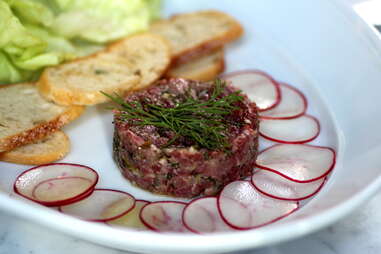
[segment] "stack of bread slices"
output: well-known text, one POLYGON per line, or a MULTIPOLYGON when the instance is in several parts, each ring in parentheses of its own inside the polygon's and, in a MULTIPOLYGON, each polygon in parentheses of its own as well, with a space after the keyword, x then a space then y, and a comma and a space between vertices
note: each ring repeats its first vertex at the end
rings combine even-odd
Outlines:
POLYGON ((0 86, 0 160, 15 163, 36 165, 52 162, 63 158, 70 151, 70 141, 61 128, 81 115, 87 106, 103 103, 109 100, 100 91, 110 94, 122 94, 144 88, 152 84, 157 80, 164 77, 185 78, 202 81, 208 81, 213 79, 224 70, 224 56, 223 49, 224 45, 237 39, 242 35, 243 29, 239 23, 227 14, 217 11, 199 11, 173 16, 172 18, 155 22, 148 32, 133 35, 116 42, 96 54, 81 58, 55 66, 46 68, 37 83, 29 83, 6 85, 0 86))

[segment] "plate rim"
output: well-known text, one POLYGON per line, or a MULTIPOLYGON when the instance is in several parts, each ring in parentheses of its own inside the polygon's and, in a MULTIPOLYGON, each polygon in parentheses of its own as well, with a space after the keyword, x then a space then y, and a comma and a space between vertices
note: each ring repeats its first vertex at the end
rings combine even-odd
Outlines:
MULTIPOLYGON (((261 228, 260 230, 213 234, 209 235, 182 235, 170 233, 166 234, 158 234, 154 232, 140 232, 123 229, 118 229, 80 220, 66 215, 60 214, 48 208, 44 208, 31 205, 31 203, 11 198, 9 194, 0 192, 0 210, 4 210, 11 214, 62 232, 79 238, 93 241, 110 247, 135 251, 148 251, 153 249, 149 246, 143 246, 139 239, 143 238, 148 242, 154 243, 155 251, 183 251, 185 246, 187 246, 187 251, 227 251, 248 248, 259 247, 297 238, 306 234, 314 232, 331 224, 347 215, 367 200, 375 193, 381 189, 381 174, 362 191, 358 192, 350 199, 346 200, 338 205, 329 208, 304 220, 296 220, 292 222, 293 230, 293 234, 288 234, 289 228, 288 223, 274 225, 270 228, 261 228), (262 235, 270 233, 273 237, 264 241, 262 235), (34 208, 36 212, 32 212, 34 208)), ((342 0, 331 1, 351 17, 351 20, 361 27, 361 31, 376 49, 379 55, 381 55, 381 36, 359 17, 349 5, 342 0)))

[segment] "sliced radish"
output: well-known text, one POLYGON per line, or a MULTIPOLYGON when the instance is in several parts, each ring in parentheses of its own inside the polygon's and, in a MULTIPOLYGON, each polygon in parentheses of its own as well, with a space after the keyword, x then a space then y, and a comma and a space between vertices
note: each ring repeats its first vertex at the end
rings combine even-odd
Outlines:
POLYGON ((335 164, 335 152, 332 148, 302 144, 278 144, 270 147, 259 153, 256 163, 257 167, 274 172, 292 181, 303 183, 307 182, 311 182, 324 177, 332 170, 335 164))
POLYGON ((266 225, 274 222, 290 214, 298 208, 299 206, 298 202, 294 201, 289 201, 274 199, 264 195, 257 191, 249 181, 238 180, 231 183, 224 187, 218 199, 218 207, 222 217, 227 224, 237 229, 250 229, 266 225))
POLYGON ((143 207, 140 213, 140 217, 143 223, 149 228, 155 231, 162 232, 190 232, 184 225, 182 219, 182 213, 186 203, 173 201, 157 201, 149 204, 143 207))
POLYGON ((280 101, 280 91, 279 84, 269 75, 263 72, 256 70, 248 70, 246 71, 241 71, 225 74, 222 78, 228 81, 232 81, 232 84, 240 89, 244 92, 248 94, 249 98, 255 102, 260 111, 267 110, 276 106, 280 101))
POLYGON ((107 224, 114 226, 116 226, 132 228, 140 230, 144 230, 148 228, 142 223, 142 222, 139 216, 140 212, 143 207, 149 203, 148 201, 142 200, 136 200, 135 207, 129 212, 123 216, 119 218, 112 220, 108 221, 107 224))
POLYGON ((54 178, 45 180, 37 184, 33 189, 32 193, 32 197, 38 200, 50 201, 59 199, 64 191, 68 196, 74 196, 72 195, 79 192, 83 192, 83 188, 87 186, 92 184, 92 180, 87 178, 79 177, 65 177, 63 178, 54 178))
POLYGON ((92 169, 86 166, 76 164, 62 163, 56 163, 37 166, 25 171, 17 177, 14 186, 14 192, 28 199, 47 206, 57 206, 69 204, 80 200, 90 195, 98 181, 98 174, 92 169))
POLYGON ((91 196, 78 202, 68 205, 59 207, 59 210, 64 213, 70 215, 83 219, 90 221, 96 221, 103 222, 115 219, 120 217, 126 214, 135 207, 135 200, 133 196, 128 193, 122 191, 109 189, 95 189, 91 196))
POLYGON ((217 207, 217 197, 205 197, 194 200, 188 204, 185 208, 183 212, 183 221, 185 226, 190 230, 196 233, 209 233, 221 231, 229 231, 234 230, 222 219, 217 207))
POLYGON ((264 170, 257 170, 253 175, 251 180, 255 188, 263 194, 273 198, 284 200, 294 200, 294 201, 306 199, 314 195, 321 189, 325 181, 325 177, 312 182, 304 183, 300 183, 289 180, 281 176, 270 171, 264 170))
POLYGON ((259 131, 262 136, 267 139, 273 141, 281 143, 298 144, 309 142, 315 139, 319 135, 320 129, 320 124, 316 118, 308 115, 304 115, 299 117, 291 119, 261 119, 260 124, 259 131))
POLYGON ((298 117, 302 115, 306 112, 307 106, 307 100, 303 93, 297 89, 289 85, 284 83, 280 83, 280 89, 282 97, 281 101, 277 106, 269 110, 260 113, 260 117, 264 119, 289 119, 298 117))

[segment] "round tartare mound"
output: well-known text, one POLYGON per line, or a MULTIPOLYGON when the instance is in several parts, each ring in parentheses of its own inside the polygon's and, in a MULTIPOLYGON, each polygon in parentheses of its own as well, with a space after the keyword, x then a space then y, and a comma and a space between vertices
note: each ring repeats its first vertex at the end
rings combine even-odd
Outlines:
MULTIPOLYGON (((256 105, 249 100, 247 96, 240 92, 233 85, 224 83, 219 98, 236 93, 241 97, 240 101, 234 103, 234 109, 223 115, 224 127, 223 135, 228 145, 213 149, 204 147, 194 140, 186 136, 178 136, 173 130, 157 125, 144 124, 137 119, 127 121, 120 110, 115 110, 114 122, 115 126, 113 145, 113 155, 123 175, 134 184, 150 192, 178 197, 189 198, 202 195, 213 195, 218 193, 224 186, 233 181, 251 176, 254 167, 258 151, 258 129, 259 123, 256 105)), ((190 99, 199 102, 210 100, 216 87, 216 82, 207 82, 203 83, 184 79, 168 79, 159 81, 154 85, 144 90, 127 95, 123 100, 130 105, 144 105, 155 105, 167 108, 174 108, 190 99)), ((201 137, 207 141, 208 137, 201 137)))

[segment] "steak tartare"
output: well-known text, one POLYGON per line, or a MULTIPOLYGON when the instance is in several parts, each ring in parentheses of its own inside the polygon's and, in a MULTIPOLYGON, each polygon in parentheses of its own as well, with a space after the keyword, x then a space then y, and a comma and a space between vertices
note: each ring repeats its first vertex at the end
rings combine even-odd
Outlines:
POLYGON ((201 195, 213 195, 217 193, 227 184, 235 180, 244 178, 251 175, 256 161, 258 146, 258 127, 259 123, 256 105, 250 101, 247 97, 230 84, 220 80, 204 83, 182 79, 159 80, 155 85, 143 90, 128 95, 124 98, 113 99, 123 107, 115 112, 114 121, 115 127, 113 145, 113 151, 114 157, 124 176, 138 186, 151 192, 173 196, 190 198, 201 195))

